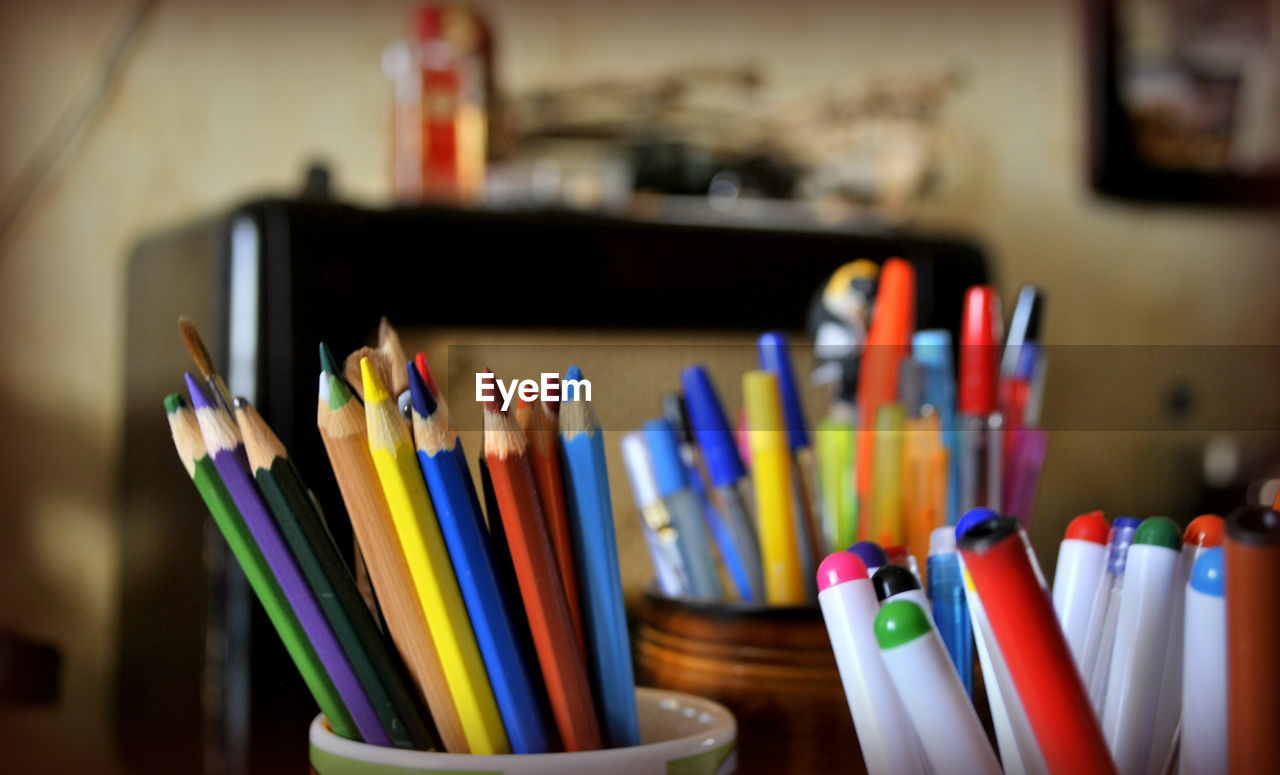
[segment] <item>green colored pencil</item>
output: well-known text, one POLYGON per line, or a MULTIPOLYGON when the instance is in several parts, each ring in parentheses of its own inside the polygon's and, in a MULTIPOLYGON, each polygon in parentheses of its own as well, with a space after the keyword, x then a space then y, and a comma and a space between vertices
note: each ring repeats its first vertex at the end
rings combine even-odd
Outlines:
POLYGON ((178 393, 172 393, 164 399, 165 409, 179 456, 214 520, 305 682, 335 733, 347 739, 360 739, 355 724, 274 577, 207 452, 195 415, 178 393))
POLYGON ((393 655, 359 593, 353 579, 303 481, 282 443, 251 404, 237 397, 234 410, 255 480, 337 639, 389 737, 398 748, 441 749, 435 729, 425 719, 430 718, 410 694, 403 665, 393 655))

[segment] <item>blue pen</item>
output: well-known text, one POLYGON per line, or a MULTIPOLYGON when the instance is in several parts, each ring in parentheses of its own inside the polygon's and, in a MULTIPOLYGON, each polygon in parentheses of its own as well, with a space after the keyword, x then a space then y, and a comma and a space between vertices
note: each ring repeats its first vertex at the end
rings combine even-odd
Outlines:
POLYGON ((924 367, 925 374, 923 403, 933 406, 939 418, 943 441, 948 455, 947 507, 946 524, 954 525, 960 513, 960 490, 958 486, 960 474, 961 453, 960 446, 961 439, 956 426, 956 399, 955 376, 952 357, 952 339, 949 331, 940 329, 915 332, 912 341, 912 357, 924 367))
POLYGON ((608 745, 615 748, 640 744, 634 676, 619 569, 619 563, 602 429, 591 405, 578 388, 583 372, 575 365, 566 371, 559 419, 566 497, 578 571, 588 658, 594 694, 608 745))
POLYGON ((707 532, 699 503, 687 483, 685 470, 679 454, 675 430, 665 420, 658 418, 645 423, 642 429, 652 462, 659 493, 666 505, 677 532, 677 544, 689 578, 689 594, 693 597, 721 599, 724 595, 716 565, 707 540, 707 532))
POLYGON ((779 332, 767 332, 758 338, 758 352, 760 368, 777 376, 786 426, 788 447, 792 456, 792 466, 794 505, 793 509, 798 551, 809 598, 816 599, 816 565, 827 553, 815 508, 817 487, 816 467, 798 390, 785 337, 779 332))
POLYGON ((415 442, 419 463, 425 479, 474 634, 513 753, 543 753, 551 751, 549 708, 534 682, 533 661, 521 647, 511 613, 513 602, 505 598, 499 585, 486 528, 471 475, 464 475, 466 460, 462 444, 450 427, 447 412, 440 407, 413 363, 408 364, 415 442))
POLYGON ((746 567, 735 546, 732 535, 708 492, 689 425, 683 398, 678 392, 670 392, 663 395, 661 402, 664 418, 675 431, 677 436, 680 461, 684 469, 687 484, 699 503, 719 556, 738 599, 747 602, 754 600, 746 567))
POLYGON ((764 599, 764 582, 758 538, 745 492, 749 491, 749 481, 719 399, 704 367, 696 364, 681 371, 681 381, 692 430, 706 464, 721 516, 731 535, 736 553, 741 558, 750 582, 751 600, 764 599))
POLYGON ((1096 711, 1100 712, 1105 696, 1110 669, 1111 653, 1114 643, 1128 551, 1141 520, 1133 517, 1121 516, 1113 521, 1108 539, 1106 572, 1096 594, 1086 641, 1081 673, 1096 711))
POLYGON ((928 581, 927 590, 931 604, 933 617, 939 633, 967 693, 972 696, 972 672, 973 656, 972 623, 969 615, 959 557, 955 547, 955 533, 951 527, 941 527, 932 531, 926 569, 928 581))

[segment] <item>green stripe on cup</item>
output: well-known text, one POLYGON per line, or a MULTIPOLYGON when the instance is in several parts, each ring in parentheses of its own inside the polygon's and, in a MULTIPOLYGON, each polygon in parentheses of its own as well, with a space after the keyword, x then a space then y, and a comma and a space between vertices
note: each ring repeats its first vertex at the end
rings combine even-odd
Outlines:
POLYGON ((480 771, 476 770, 433 769, 425 770, 419 767, 403 767, 381 763, 361 762, 334 754, 312 744, 310 748, 310 764, 318 775, 408 775, 412 773, 429 772, 433 775, 504 775, 503 771, 495 770, 480 771))
POLYGON ((667 775, 716 775, 722 763, 734 749, 734 742, 732 741, 717 748, 667 762, 666 771, 667 775))

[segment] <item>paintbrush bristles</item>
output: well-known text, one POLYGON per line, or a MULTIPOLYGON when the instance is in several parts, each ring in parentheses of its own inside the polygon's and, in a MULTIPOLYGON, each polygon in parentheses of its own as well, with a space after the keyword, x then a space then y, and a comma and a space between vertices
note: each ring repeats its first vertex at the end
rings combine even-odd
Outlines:
POLYGON ((194 323, 188 317, 182 316, 178 319, 180 332, 185 346, 203 377, 207 379, 216 374, 211 358, 194 323))
POLYGON ((182 463, 189 476, 194 477, 196 461, 207 456, 207 450, 195 415, 190 408, 183 406, 174 411, 166 413, 176 448, 182 463))
POLYGON ((528 446, 528 441, 526 436, 510 413, 485 411, 484 416, 484 450, 486 455, 493 455, 501 460, 525 454, 528 446))
POLYGON ((236 399, 236 419, 243 438, 247 455, 252 469, 271 469, 274 460, 287 458, 287 452, 283 444, 253 406, 243 399, 236 399))
POLYGON ((406 369, 408 361, 399 337, 396 331, 384 315, 380 320, 378 334, 378 351, 384 355, 389 368, 389 379, 383 383, 389 385, 393 395, 398 396, 409 388, 406 369))
POLYGON ((196 418, 206 445, 207 450, 211 456, 226 451, 235 449, 240 443, 236 427, 232 422, 226 411, 219 408, 206 408, 195 410, 196 418))

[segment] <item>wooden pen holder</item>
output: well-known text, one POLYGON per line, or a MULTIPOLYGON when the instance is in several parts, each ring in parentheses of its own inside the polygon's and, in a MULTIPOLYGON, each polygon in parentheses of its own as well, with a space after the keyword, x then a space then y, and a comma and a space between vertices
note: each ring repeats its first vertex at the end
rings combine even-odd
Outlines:
POLYGON ((862 759, 826 628, 818 607, 774 607, 756 604, 671 599, 649 591, 642 596, 636 640, 637 683, 706 697, 727 706, 738 719, 739 772, 743 775, 792 772, 864 772, 862 759))

